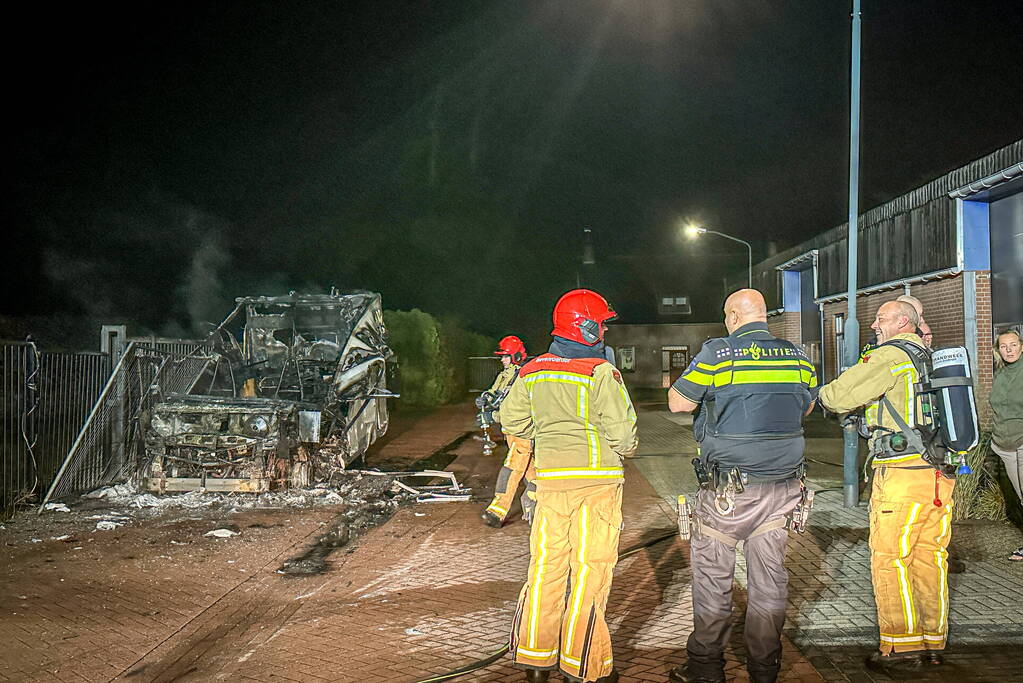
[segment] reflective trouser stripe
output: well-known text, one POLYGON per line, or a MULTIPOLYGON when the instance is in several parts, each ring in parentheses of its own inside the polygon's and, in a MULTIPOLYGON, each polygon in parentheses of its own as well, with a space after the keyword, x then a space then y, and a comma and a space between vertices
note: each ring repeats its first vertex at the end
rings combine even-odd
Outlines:
POLYGON ((542 480, 561 479, 586 479, 619 478, 624 476, 624 468, 595 469, 583 468, 578 469, 566 468, 558 468, 556 469, 537 469, 537 478, 542 480))
MULTIPOLYGON (((580 509, 578 520, 578 535, 579 533, 577 560, 579 568, 577 581, 573 581, 570 603, 571 606, 567 629, 567 643, 573 642, 577 625, 579 620, 582 599, 586 585, 586 578, 590 568, 586 564, 586 552, 588 521, 588 509, 584 503, 580 509)), ((574 664, 578 666, 579 662, 575 660, 574 664)))
POLYGON ((881 633, 879 637, 882 643, 898 644, 914 644, 912 643, 920 644, 924 639, 923 635, 905 636, 892 636, 887 634, 881 633))
POLYGON ((549 552, 548 519, 545 515, 541 520, 539 527, 538 542, 536 546, 537 553, 530 555, 536 558, 533 564, 535 571, 531 571, 532 577, 528 611, 529 615, 529 628, 527 642, 531 650, 535 652, 538 635, 540 616, 542 612, 541 600, 549 552))
POLYGON ((503 521, 507 515, 513 503, 517 489, 521 480, 525 477, 527 481, 531 481, 535 476, 532 466, 532 441, 507 434, 508 453, 504 462, 495 495, 487 510, 495 514, 503 521), (504 488, 500 489, 503 482, 504 488))
POLYGON ((495 498, 491 503, 486 509, 486 511, 491 512, 495 514, 503 520, 507 514, 507 509, 499 506, 498 503, 498 499, 495 498))
POLYGON ((932 504, 935 494, 935 471, 878 466, 875 473, 870 505, 870 538, 872 578, 877 606, 881 650, 885 653, 944 648, 947 636, 948 614, 947 549, 951 533, 952 495, 955 481, 938 477, 938 498, 944 502, 940 508, 932 504))
POLYGON ((592 680, 609 674, 613 666, 610 633, 604 615, 617 555, 621 521, 621 484, 600 484, 563 491, 545 491, 541 488, 536 491, 537 504, 530 539, 531 557, 527 581, 519 597, 521 615, 512 638, 514 661, 533 667, 546 668, 558 665, 568 676, 592 680), (572 589, 566 601, 566 589, 572 589))
POLYGON ((910 554, 910 548, 909 541, 913 526, 917 521, 922 504, 918 503, 913 503, 908 512, 900 534, 900 555, 892 561, 898 572, 901 599, 904 621, 907 633, 913 633, 916 627, 916 609, 913 602, 912 587, 905 560, 910 554))
POLYGON ((945 511, 939 523, 939 533, 936 539, 936 547, 933 554, 939 582, 939 607, 937 625, 937 634, 924 633, 925 640, 931 640, 937 638, 943 643, 947 636, 948 596, 947 565, 947 548, 951 527, 951 502, 944 506, 945 511))

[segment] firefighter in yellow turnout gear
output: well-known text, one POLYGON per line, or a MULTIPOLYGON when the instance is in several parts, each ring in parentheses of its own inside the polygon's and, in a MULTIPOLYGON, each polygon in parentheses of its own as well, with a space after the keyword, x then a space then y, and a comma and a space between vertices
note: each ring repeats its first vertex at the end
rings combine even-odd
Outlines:
MULTIPOLYGON (((532 461, 532 443, 529 439, 517 437, 505 431, 508 452, 498 476, 493 500, 483 512, 481 516, 487 525, 498 528, 502 526, 509 513, 520 482, 525 477, 527 484, 521 502, 524 520, 530 521, 535 503, 535 471, 532 461)), ((507 336, 501 340, 494 354, 500 356, 504 367, 489 390, 483 393, 479 406, 487 416, 487 407, 499 407, 515 381, 526 357, 526 349, 519 337, 507 336)), ((498 412, 491 410, 493 421, 499 421, 498 412)))
POLYGON ((893 408, 907 425, 918 424, 920 405, 914 385, 920 378, 908 353, 896 345, 899 339, 922 348, 925 342, 914 332, 918 322, 916 311, 906 302, 893 301, 882 305, 872 326, 881 345, 864 355, 858 363, 820 390, 819 401, 833 412, 846 413, 866 405, 865 418, 869 431, 874 474, 869 509, 871 571, 878 617, 880 649, 868 658, 867 667, 885 673, 906 673, 942 663, 940 652, 945 648, 948 628, 947 550, 951 535, 952 496, 955 483, 909 448, 898 449, 901 431, 891 412, 893 408))
POLYGON ((531 556, 527 581, 521 591, 513 625, 510 648, 516 664, 526 669, 526 680, 535 683, 547 681, 551 670, 559 669, 570 681, 616 682, 609 630, 604 615, 617 556, 622 516, 623 457, 632 454, 637 447, 635 410, 617 369, 604 359, 603 341, 604 323, 614 316, 603 297, 589 290, 573 290, 561 298, 554 310, 554 340, 549 351, 525 365, 501 408, 502 427, 513 436, 533 439, 538 498, 530 536, 531 556))

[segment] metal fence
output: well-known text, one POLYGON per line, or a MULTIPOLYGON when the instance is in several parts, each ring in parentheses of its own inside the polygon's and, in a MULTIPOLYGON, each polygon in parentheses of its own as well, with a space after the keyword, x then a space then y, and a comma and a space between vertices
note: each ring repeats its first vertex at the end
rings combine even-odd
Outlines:
POLYGON ((467 384, 470 392, 479 393, 490 388, 502 367, 500 359, 494 356, 487 356, 483 357, 467 357, 468 380, 467 384))
POLYGON ((97 487, 134 478, 143 461, 144 451, 144 423, 153 405, 172 393, 189 393, 199 379, 215 366, 217 358, 201 345, 185 343, 177 352, 130 342, 122 354, 77 437, 69 449, 43 501, 56 500, 97 487))
POLYGON ((34 344, 23 342, 0 342, 0 383, 2 395, 2 443, 0 447, 0 513, 8 511, 20 501, 29 499, 50 484, 110 374, 110 360, 108 354, 51 352, 37 349, 34 344))

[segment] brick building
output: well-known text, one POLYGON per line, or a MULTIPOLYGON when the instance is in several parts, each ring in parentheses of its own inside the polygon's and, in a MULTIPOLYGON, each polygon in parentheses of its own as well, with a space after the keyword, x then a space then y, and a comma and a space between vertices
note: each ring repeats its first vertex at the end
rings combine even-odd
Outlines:
MULTIPOLYGON (((994 333, 1023 324, 1023 140, 1019 140, 862 214, 858 224, 857 314, 861 346, 872 334, 869 326, 880 304, 910 293, 924 304, 924 316, 934 333, 933 347, 966 346, 979 384, 978 398, 983 422, 990 416, 986 398, 991 386, 993 370, 992 342, 994 333)), ((764 292, 770 309, 769 324, 774 334, 802 344, 826 381, 835 377, 845 328, 847 268, 847 227, 845 223, 755 265, 753 284, 764 292)))
POLYGON ((623 324, 611 323, 606 334, 606 343, 615 349, 616 361, 629 388, 667 388, 689 364, 692 358, 709 338, 724 336, 727 332, 723 323, 687 323, 623 324))

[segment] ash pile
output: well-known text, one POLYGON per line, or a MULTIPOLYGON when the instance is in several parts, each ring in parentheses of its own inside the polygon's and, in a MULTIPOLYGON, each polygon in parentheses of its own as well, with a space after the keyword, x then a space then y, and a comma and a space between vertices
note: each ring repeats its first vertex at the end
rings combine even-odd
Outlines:
POLYGON ((209 520, 214 523, 209 535, 227 538, 237 535, 237 527, 229 521, 238 513, 263 510, 326 509, 336 513, 328 530, 302 555, 289 561, 281 572, 287 574, 301 574, 322 571, 328 554, 346 545, 366 531, 386 521, 401 505, 471 500, 472 490, 459 484, 453 473, 433 470, 410 472, 382 472, 370 470, 349 470, 335 475, 333 484, 322 483, 303 489, 294 488, 258 493, 219 492, 200 489, 176 494, 160 495, 139 491, 129 483, 102 487, 72 500, 45 504, 42 515, 23 516, 8 523, 10 531, 18 530, 27 539, 37 542, 47 534, 58 540, 91 531, 105 532, 128 526, 141 526, 159 518, 170 519, 209 520))

